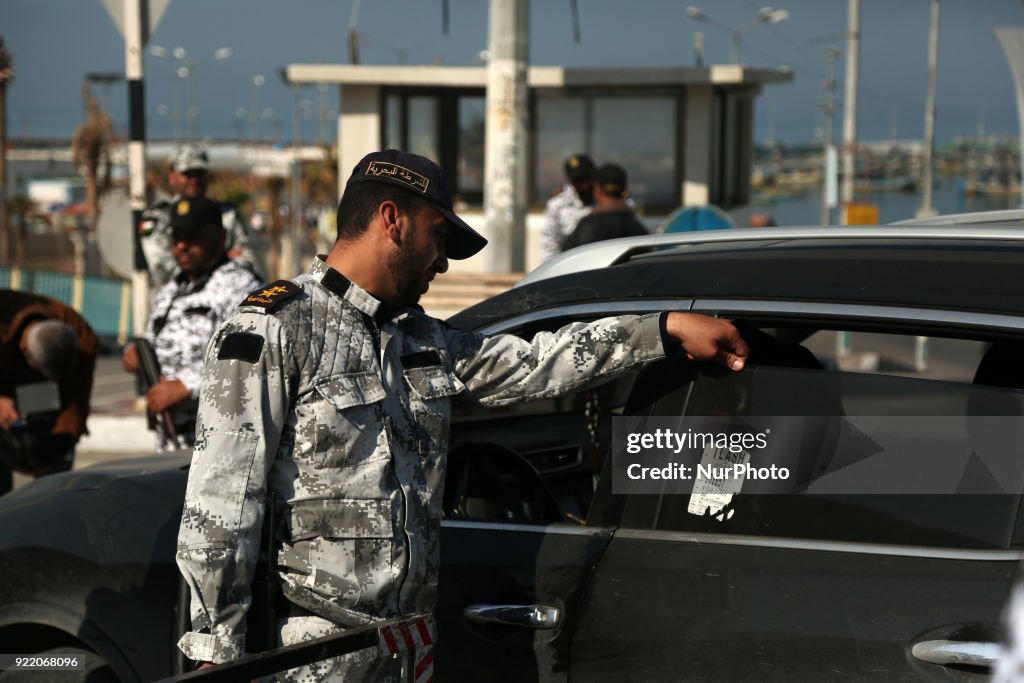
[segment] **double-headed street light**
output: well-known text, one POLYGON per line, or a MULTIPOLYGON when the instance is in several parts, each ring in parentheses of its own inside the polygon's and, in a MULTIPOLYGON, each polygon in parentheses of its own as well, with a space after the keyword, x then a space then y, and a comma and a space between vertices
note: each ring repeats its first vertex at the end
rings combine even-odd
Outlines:
POLYGON ((702 21, 730 35, 732 40, 732 61, 736 64, 741 64, 741 44, 744 34, 763 23, 776 24, 790 18, 787 10, 774 8, 767 6, 760 8, 757 12, 753 20, 738 29, 731 28, 709 17, 700 9, 692 5, 686 7, 686 13, 688 17, 696 21, 702 21))
MULTIPOLYGON (((199 109, 197 91, 197 68, 200 61, 190 56, 184 47, 178 46, 169 52, 164 46, 154 45, 148 49, 151 55, 161 58, 167 57, 168 53, 181 63, 176 72, 178 79, 177 83, 188 80, 188 105, 186 109, 189 125, 189 138, 198 139, 198 119, 199 109)), ((214 60, 221 61, 231 56, 233 50, 229 47, 223 47, 214 51, 212 55, 214 60)))

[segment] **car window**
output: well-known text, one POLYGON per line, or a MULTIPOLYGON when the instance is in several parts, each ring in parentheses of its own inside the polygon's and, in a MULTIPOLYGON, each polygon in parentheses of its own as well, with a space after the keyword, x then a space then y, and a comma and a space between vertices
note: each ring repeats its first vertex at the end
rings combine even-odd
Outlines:
MULTIPOLYGON (((575 392, 564 396, 491 409, 482 407, 465 395, 453 401, 453 418, 450 451, 460 457, 450 458, 449 467, 466 457, 485 452, 499 476, 493 476, 483 467, 448 474, 446 488, 488 490, 488 505, 462 505, 456 514, 450 514, 457 507, 454 503, 445 510, 449 518, 499 522, 585 524, 590 513, 603 454, 610 443, 613 417, 620 416, 632 382, 631 376, 591 390, 575 392), (534 499, 542 486, 555 502, 558 512, 554 517, 540 518, 508 515, 508 498, 530 491, 534 499), (463 474, 481 482, 458 481, 463 474)), ((545 507, 534 501, 533 510, 545 507)))
MULTIPOLYGON (((749 368, 740 374, 693 368, 692 364, 671 358, 643 370, 624 414, 651 420, 692 416, 760 417, 775 433, 761 457, 789 470, 789 479, 772 483, 745 481, 739 492, 717 499, 695 481, 678 481, 661 496, 631 495, 631 506, 649 511, 655 529, 949 547, 1010 547, 1024 476, 1024 458, 1014 457, 1014 435, 1024 411, 1024 393, 1010 382, 1005 371, 989 384, 973 383, 976 374, 983 381, 986 350, 999 351, 1000 345, 977 340, 950 340, 957 353, 943 355, 935 370, 916 372, 904 363, 845 363, 813 354, 816 334, 777 328, 745 329, 755 348, 749 368), (950 445, 975 444, 985 438, 996 460, 950 445), (812 340, 809 345, 786 340, 812 340)), ((916 338, 885 335, 873 348, 914 347, 916 338)), ((827 343, 822 355, 829 355, 836 347, 827 343)))
MULTIPOLYGON (((619 506, 611 511, 608 500, 601 503, 601 513, 596 522, 588 519, 594 511, 593 503, 601 467, 611 441, 612 418, 621 416, 635 376, 630 375, 589 390, 573 392, 562 396, 495 408, 485 408, 464 393, 453 401, 452 427, 449 452, 458 456, 450 459, 445 489, 484 491, 486 495, 461 495, 463 502, 446 500, 446 518, 483 522, 531 524, 560 523, 577 526, 589 523, 604 526, 617 522, 619 506), (540 517, 511 511, 510 498, 526 498, 529 491, 527 505, 531 511, 549 511, 552 498, 558 513, 540 517), (452 471, 452 462, 463 462, 463 455, 473 455, 487 453, 488 465, 452 471), (536 476, 531 476, 527 468, 534 470, 536 476)), ((541 331, 552 331, 581 318, 562 316, 536 322, 509 331, 528 340, 541 331)))
MULTIPOLYGON (((851 332, 818 329, 813 325, 774 325, 769 321, 736 321, 755 350, 749 369, 738 374, 688 362, 682 355, 659 362, 595 390, 491 410, 463 397, 453 405, 452 450, 467 447, 473 452, 494 443, 514 453, 536 471, 538 481, 525 481, 525 468, 503 456, 490 469, 500 473, 485 486, 473 483, 469 489, 497 490, 493 483, 503 481, 503 493, 494 493, 485 504, 463 505, 454 517, 494 522, 586 524, 670 530, 952 547, 1009 547, 1019 509, 1019 487, 1008 493, 902 494, 905 482, 916 475, 913 462, 877 481, 890 487, 850 493, 796 491, 763 495, 743 492, 725 508, 695 515, 686 494, 626 496, 612 489, 611 476, 598 476, 610 458, 614 418, 714 415, 772 415, 800 433, 800 447, 788 454, 786 464, 799 473, 829 460, 839 420, 855 416, 960 417, 943 423, 947 439, 968 438, 965 414, 1024 416, 1024 369, 1012 341, 948 335, 928 340, 925 369, 913 367, 921 343, 915 335, 859 328, 851 332), (557 514, 541 518, 510 512, 509 491, 536 491, 542 485, 556 501, 557 514), (975 385, 975 373, 985 382, 975 385)), ((529 340, 539 330, 554 330, 571 319, 558 316, 512 331, 529 340)), ((866 438, 885 442, 893 421, 869 426, 866 438)), ((1000 472, 1000 479, 1020 481, 1024 474, 1024 457, 1011 473, 1000 472)), ((547 504, 533 498, 526 503, 531 510, 547 510, 547 504)), ((908 426, 927 431, 927 423, 908 426)))

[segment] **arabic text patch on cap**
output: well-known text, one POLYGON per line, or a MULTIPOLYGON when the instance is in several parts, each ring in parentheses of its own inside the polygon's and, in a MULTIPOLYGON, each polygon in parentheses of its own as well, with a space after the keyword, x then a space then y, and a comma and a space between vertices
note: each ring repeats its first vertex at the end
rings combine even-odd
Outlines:
POLYGON ((207 171, 209 167, 208 155, 205 150, 189 145, 179 149, 173 161, 173 169, 179 173, 183 173, 192 170, 198 170, 207 171))
POLYGON ((347 183, 370 182, 388 183, 411 191, 433 205, 448 221, 450 227, 447 239, 447 257, 454 260, 466 259, 477 253, 487 244, 487 240, 454 213, 451 192, 446 176, 438 165, 425 157, 410 153, 391 149, 366 155, 355 167, 347 183))

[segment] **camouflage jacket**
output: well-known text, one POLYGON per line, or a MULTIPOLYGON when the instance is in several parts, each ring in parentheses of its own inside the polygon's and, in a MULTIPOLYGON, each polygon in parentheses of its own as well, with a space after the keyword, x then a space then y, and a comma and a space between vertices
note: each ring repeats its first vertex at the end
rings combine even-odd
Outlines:
POLYGON ((574 187, 568 183, 563 186, 561 191, 549 198, 546 204, 544 214, 544 223, 542 231, 540 244, 542 261, 546 261, 561 252, 564 239, 575 229, 580 219, 587 215, 591 211, 591 207, 585 205, 579 197, 574 187))
POLYGON ((243 653, 245 620, 268 490, 285 503, 277 562, 287 599, 337 624, 352 626, 398 615, 431 611, 436 601, 442 488, 445 472, 451 397, 467 390, 485 405, 495 406, 551 396, 602 382, 664 354, 657 316, 610 318, 538 335, 530 342, 508 334, 490 337, 458 331, 414 308, 387 312, 378 300, 317 258, 307 274, 253 294, 211 340, 200 403, 197 436, 178 541, 177 561, 192 591, 192 629, 178 643, 189 658, 220 663, 243 653))
MULTIPOLYGON (((179 270, 171 250, 171 233, 170 214, 171 206, 180 198, 176 196, 169 200, 165 200, 155 203, 143 212, 142 221, 139 227, 143 251, 146 259, 152 291, 157 292, 172 279, 179 270)), ((222 220, 226 233, 225 247, 229 253, 236 248, 241 248, 241 254, 234 259, 262 279, 265 270, 262 259, 256 253, 248 231, 238 211, 231 205, 225 203, 222 207, 222 220)))
MULTIPOLYGON (((171 280, 157 295, 146 327, 145 338, 153 345, 163 377, 172 380, 179 380, 190 390, 191 398, 173 407, 171 411, 176 424, 189 424, 195 419, 201 382, 205 348, 217 327, 227 319, 251 290, 261 285, 261 280, 235 261, 225 260, 208 275, 192 282, 180 276, 171 280)), ((157 420, 158 449, 165 450, 174 448, 161 422, 157 420)))

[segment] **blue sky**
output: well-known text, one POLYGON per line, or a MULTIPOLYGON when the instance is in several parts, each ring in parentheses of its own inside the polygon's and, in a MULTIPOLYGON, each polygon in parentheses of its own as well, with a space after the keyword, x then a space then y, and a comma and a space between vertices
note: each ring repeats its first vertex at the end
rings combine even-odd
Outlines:
MULTIPOLYGON (((258 110, 272 109, 262 129, 267 135, 276 119, 285 136, 290 135, 292 99, 276 72, 287 63, 347 62, 345 41, 352 0, 172 0, 149 45, 184 48, 198 63, 199 133, 214 136, 234 136, 239 124, 235 110, 251 108, 254 75, 264 75, 266 84, 258 90, 258 110), (229 46, 233 53, 226 60, 213 60, 215 50, 229 46)), ((83 115, 79 89, 87 72, 124 72, 124 43, 99 0, 1 0, 0 31, 15 59, 16 80, 8 92, 8 126, 12 135, 69 136, 83 115)), ((582 41, 573 43, 569 0, 532 0, 530 57, 533 64, 588 67, 692 65, 694 32, 704 31, 706 63, 729 63, 729 35, 687 18, 684 7, 693 3, 724 26, 745 26, 763 4, 755 0, 579 0, 582 41)), ((1024 4, 1019 0, 942 0, 936 133, 939 142, 974 132, 983 119, 986 133, 1018 135, 1017 113, 1010 71, 993 31, 993 26, 1024 26, 1024 4)), ((858 123, 861 139, 920 138, 923 130, 930 0, 862 0, 861 80, 858 123)), ((847 0, 780 0, 775 6, 789 11, 789 21, 756 27, 743 40, 743 61, 753 66, 792 66, 794 83, 766 87, 758 103, 756 137, 795 142, 811 141, 823 118, 816 104, 825 72, 825 37, 844 33, 847 20, 847 0)), ((450 0, 450 30, 442 33, 442 0, 364 0, 357 25, 363 36, 362 62, 384 64, 411 63, 475 64, 487 41, 487 0, 450 0)), ((146 54, 147 114, 151 136, 171 135, 172 84, 178 63, 146 54)), ((312 114, 302 129, 305 139, 316 139, 319 96, 314 86, 303 90, 312 114)), ((107 89, 115 121, 125 129, 127 105, 123 84, 107 89)), ((845 62, 838 61, 838 93, 841 97, 845 62)), ((332 88, 325 106, 335 110, 337 96, 332 88)), ((836 116, 836 136, 841 129, 842 113, 836 116)), ((248 132, 248 111, 242 129, 248 132)))

